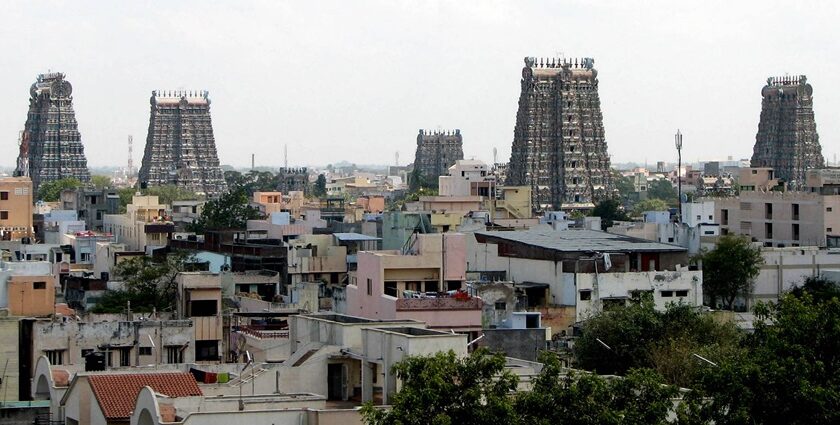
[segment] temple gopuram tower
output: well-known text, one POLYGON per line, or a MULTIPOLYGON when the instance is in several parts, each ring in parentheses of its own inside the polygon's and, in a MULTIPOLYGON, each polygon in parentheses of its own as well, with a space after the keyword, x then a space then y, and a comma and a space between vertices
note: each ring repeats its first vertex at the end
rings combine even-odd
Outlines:
POLYGON ((522 71, 521 90, 507 179, 508 185, 531 186, 534 208, 538 210, 558 209, 592 209, 596 202, 613 195, 610 162, 606 144, 598 91, 597 71, 593 68, 594 60, 590 58, 577 59, 540 58, 527 57, 522 71))
POLYGON ((153 91, 151 99, 151 112, 146 144, 138 180, 142 186, 174 185, 193 192, 214 195, 227 189, 217 155, 210 115, 210 101, 207 91, 171 91, 165 92, 153 91))
POLYGON ((448 174, 448 168, 455 164, 457 160, 464 159, 462 138, 459 128, 452 131, 429 131, 420 129, 417 138, 417 146, 415 155, 414 168, 418 172, 429 182, 437 183, 437 177, 448 174))
POLYGON ((90 177, 72 102, 72 86, 62 73, 48 73, 39 75, 30 89, 30 100, 28 114, 24 129, 21 135, 20 148, 15 175, 31 177, 33 190, 37 194, 39 184, 67 178, 75 178, 83 182, 88 182, 90 177))
POLYGON ((808 169, 825 167, 813 112, 813 90, 806 77, 802 75, 798 76, 772 77, 767 79, 767 83, 762 90, 762 107, 757 135, 751 162, 752 167, 771 167, 775 169, 775 175, 789 183, 793 187, 803 187, 805 180, 805 174, 808 169))

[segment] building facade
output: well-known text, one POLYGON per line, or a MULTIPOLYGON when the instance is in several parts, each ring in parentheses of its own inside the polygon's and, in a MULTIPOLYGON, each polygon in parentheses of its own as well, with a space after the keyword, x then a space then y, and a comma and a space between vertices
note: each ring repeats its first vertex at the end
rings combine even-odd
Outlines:
POLYGON ((210 115, 210 101, 207 91, 194 92, 190 91, 164 92, 153 91, 151 99, 151 113, 145 151, 139 175, 140 186, 175 185, 188 190, 209 194, 218 194, 226 189, 223 173, 219 165, 210 115))
POLYGON ((0 179, 0 240, 19 240, 23 238, 32 236, 33 226, 33 202, 32 181, 27 177, 7 177, 0 179))
POLYGON ((417 147, 415 155, 414 168, 418 174, 422 176, 427 182, 436 182, 438 177, 446 174, 450 166, 454 165, 456 161, 464 158, 462 136, 459 128, 452 131, 431 131, 420 129, 417 138, 417 147))
POLYGON ((825 165, 814 118, 813 105, 813 89, 804 75, 768 78, 767 83, 762 90, 762 110, 751 163, 752 167, 771 167, 775 169, 777 176, 794 186, 804 186, 807 169, 821 168, 825 165))
POLYGON ((72 86, 62 73, 48 73, 39 75, 30 89, 30 103, 27 118, 20 142, 20 150, 15 175, 30 177, 36 193, 40 184, 65 178, 75 178, 83 182, 89 181, 90 177, 72 102, 72 86))
POLYGON ((521 91, 507 179, 508 185, 531 186, 535 209, 591 209, 597 201, 612 194, 612 180, 598 92, 597 70, 593 68, 594 60, 589 57, 578 60, 526 57, 522 74, 521 91))

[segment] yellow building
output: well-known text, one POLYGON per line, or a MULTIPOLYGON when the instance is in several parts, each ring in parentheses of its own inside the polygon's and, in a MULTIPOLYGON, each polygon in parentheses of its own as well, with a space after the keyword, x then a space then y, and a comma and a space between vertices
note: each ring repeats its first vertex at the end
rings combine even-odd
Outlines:
POLYGON ((32 237, 33 198, 32 189, 32 181, 27 177, 6 177, 0 179, 0 240, 18 240, 24 237, 32 237))

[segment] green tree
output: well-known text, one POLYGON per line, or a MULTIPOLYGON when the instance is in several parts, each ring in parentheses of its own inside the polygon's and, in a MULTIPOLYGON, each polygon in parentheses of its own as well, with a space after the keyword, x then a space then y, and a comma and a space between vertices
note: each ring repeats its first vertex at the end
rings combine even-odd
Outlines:
POLYGON ((635 192, 635 187, 632 179, 628 177, 622 175, 618 170, 611 169, 613 182, 617 190, 618 190, 619 196, 622 200, 626 200, 630 198, 635 192))
POLYGON ((659 179, 649 183, 647 192, 648 198, 664 200, 670 205, 676 205, 678 200, 678 195, 677 191, 669 180, 665 179, 659 179))
POLYGON ((663 200, 656 198, 650 198, 639 202, 634 205, 633 212, 634 216, 641 216, 644 212, 649 211, 668 211, 669 205, 663 200))
POLYGON ((760 248, 753 246, 748 238, 735 235, 725 235, 720 238, 714 249, 702 253, 698 256, 702 260, 703 280, 703 291, 705 295, 709 296, 712 306, 716 306, 718 298, 722 300, 723 308, 731 310, 736 299, 740 296, 745 297, 752 292, 754 278, 759 274, 763 259, 760 248))
POLYGON ((111 178, 107 176, 101 175, 92 175, 90 182, 94 188, 99 189, 113 188, 113 183, 111 178))
POLYGON ((630 220, 619 201, 615 199, 607 199, 598 203, 593 209, 590 214, 592 216, 600 217, 602 230, 605 230, 613 225, 615 221, 625 221, 630 220))
POLYGON ((608 424, 665 424, 672 405, 671 398, 677 394, 676 387, 663 385, 663 379, 650 369, 635 369, 630 371, 625 378, 609 379, 593 374, 581 373, 572 373, 562 367, 553 353, 543 353, 540 360, 543 364, 543 368, 533 384, 532 391, 518 393, 514 403, 518 416, 519 423, 543 425, 558 424, 593 425, 608 424))
POLYGON ((831 300, 833 298, 840 298, 840 286, 836 283, 821 276, 809 276, 804 279, 803 280, 802 284, 795 287, 790 291, 795 297, 801 297, 806 293, 811 295, 815 301, 820 302, 831 300))
POLYGON ((122 290, 108 290, 92 311, 96 313, 119 313, 126 309, 129 300, 133 311, 148 312, 154 308, 160 311, 172 311, 177 294, 177 287, 175 279, 178 273, 191 270, 191 266, 194 262, 194 258, 188 254, 179 252, 167 256, 163 261, 157 261, 147 256, 138 256, 118 263, 112 270, 114 274, 114 280, 121 280, 124 284, 122 290))
POLYGON ((171 205, 174 201, 191 200, 195 200, 199 199, 199 196, 193 192, 175 185, 163 185, 161 186, 152 186, 142 191, 144 195, 158 196, 159 202, 162 204, 171 205))
POLYGON ((361 411, 363 420, 370 425, 403 424, 467 425, 476 424, 512 424, 516 419, 509 393, 516 388, 517 378, 505 368, 505 357, 500 354, 489 354, 484 350, 478 350, 466 357, 460 359, 451 351, 430 356, 409 357, 393 366, 393 372, 402 382, 402 389, 392 397, 390 410, 381 410, 374 407, 372 403, 365 404, 361 411))
POLYGON ((313 195, 318 198, 324 197, 327 193, 326 183, 326 178, 323 173, 318 175, 313 187, 313 195))
POLYGON ((210 200, 205 203, 202 213, 197 222, 191 228, 195 231, 201 233, 209 229, 244 229, 248 220, 254 220, 263 218, 262 213, 256 208, 250 205, 246 190, 245 188, 237 188, 223 194, 219 198, 210 200))
POLYGON ((40 183, 38 190, 38 199, 45 202, 54 202, 58 201, 62 190, 69 189, 76 189, 82 186, 82 182, 75 178, 64 178, 58 180, 40 183))

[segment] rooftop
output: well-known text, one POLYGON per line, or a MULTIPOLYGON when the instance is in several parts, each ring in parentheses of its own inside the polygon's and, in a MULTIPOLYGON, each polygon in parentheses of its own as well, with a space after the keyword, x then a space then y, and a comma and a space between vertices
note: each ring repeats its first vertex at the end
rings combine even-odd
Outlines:
POLYGON ((171 373, 94 374, 87 375, 91 388, 104 414, 107 419, 128 419, 134 409, 134 404, 138 394, 143 387, 149 386, 156 392, 171 397, 178 397, 199 396, 204 395, 191 374, 182 372, 173 372, 171 373))
POLYGON ((334 233, 335 238, 340 241, 377 241, 381 239, 379 238, 362 234, 358 233, 334 233))
POLYGON ((655 242, 637 238, 600 231, 581 229, 555 230, 544 226, 522 231, 478 231, 475 236, 519 243, 545 249, 563 252, 683 252, 687 250, 680 246, 655 242))

